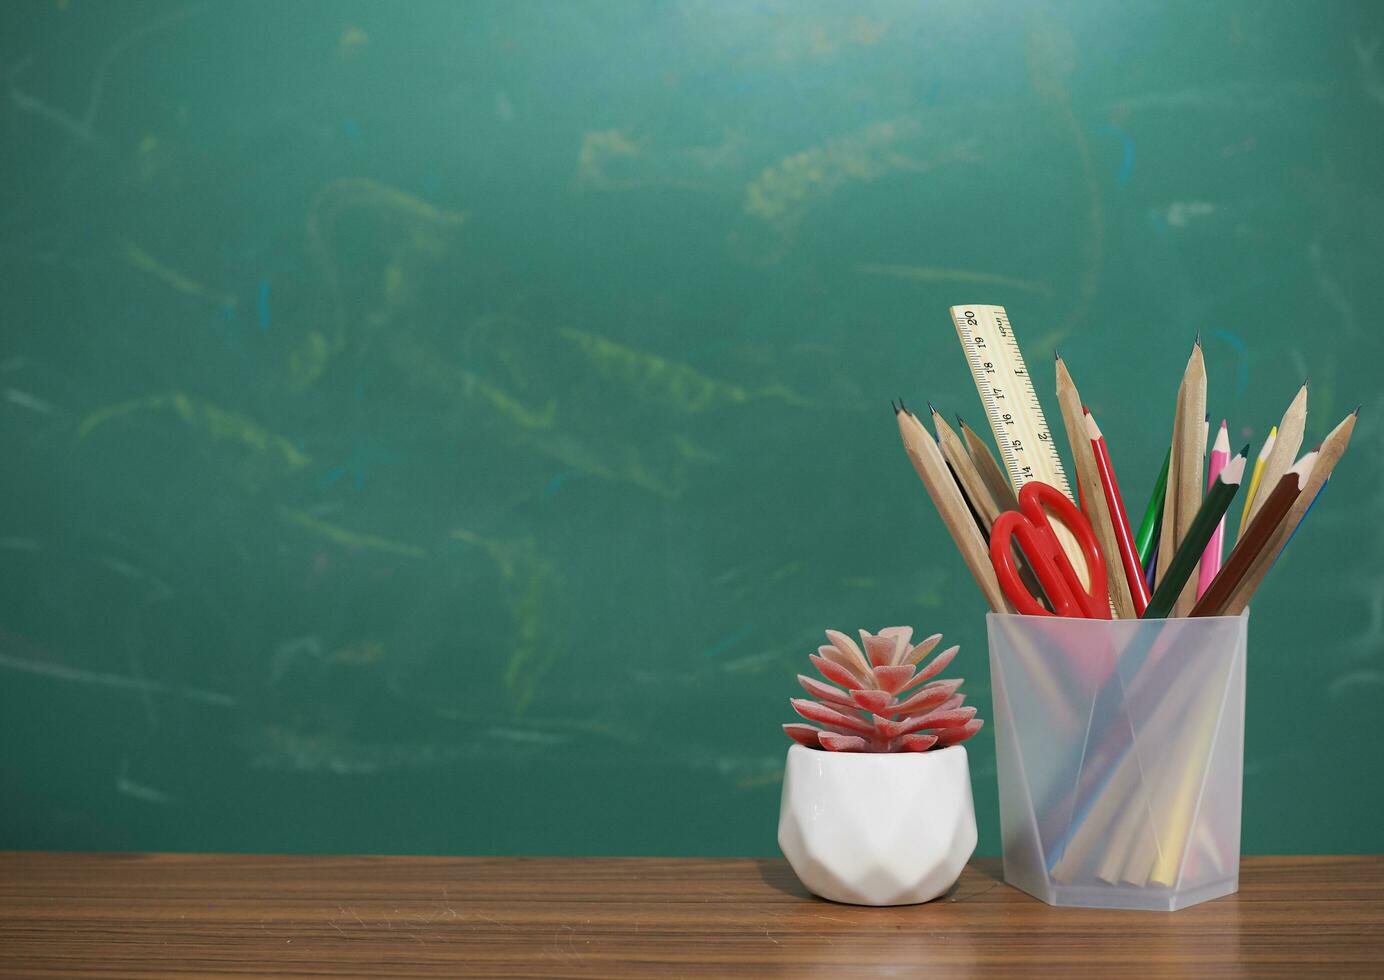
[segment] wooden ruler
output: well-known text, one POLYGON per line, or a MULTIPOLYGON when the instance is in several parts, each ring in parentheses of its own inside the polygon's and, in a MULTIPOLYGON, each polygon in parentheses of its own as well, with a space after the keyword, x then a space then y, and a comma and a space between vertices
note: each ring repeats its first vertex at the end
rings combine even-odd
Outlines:
MULTIPOLYGON (((1075 503, 1061 460, 1005 309, 1000 306, 953 306, 950 312, 1015 494, 1027 483, 1036 480, 1058 488, 1075 503)), ((1084 559, 1074 538, 1058 523, 1053 527, 1067 555, 1084 584, 1089 581, 1084 559)))

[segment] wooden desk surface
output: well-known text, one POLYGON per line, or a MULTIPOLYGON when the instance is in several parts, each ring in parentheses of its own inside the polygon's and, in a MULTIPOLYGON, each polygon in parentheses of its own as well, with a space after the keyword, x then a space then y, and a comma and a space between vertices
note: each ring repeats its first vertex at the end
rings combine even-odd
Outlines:
POLYGON ((812 899, 780 860, 334 857, 0 853, 0 976, 131 976, 237 973, 256 975, 557 977, 564 976, 862 976, 1059 974, 1102 976, 1166 973, 1379 975, 1384 969, 1384 857, 1281 857, 1244 859, 1240 894, 1175 913, 1053 909, 1003 884, 996 859, 976 859, 948 897, 920 906, 870 910, 812 899))

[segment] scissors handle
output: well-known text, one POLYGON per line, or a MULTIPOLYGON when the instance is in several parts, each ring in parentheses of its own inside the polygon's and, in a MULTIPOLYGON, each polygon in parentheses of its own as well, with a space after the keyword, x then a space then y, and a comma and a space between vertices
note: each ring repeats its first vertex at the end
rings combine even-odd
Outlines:
POLYGON ((991 531, 990 552, 1000 585, 1020 613, 1028 615, 1053 615, 1070 617, 1110 619, 1105 566, 1100 549, 1089 521, 1061 491, 1044 483, 1033 481, 1024 486, 1019 495, 1020 510, 1003 513, 995 521, 991 531), (1077 541, 1087 568, 1089 586, 1085 589, 1051 526, 1053 518, 1063 525, 1077 541), (1026 558, 1053 607, 1051 614, 1021 582, 1013 553, 1014 543, 1026 558))

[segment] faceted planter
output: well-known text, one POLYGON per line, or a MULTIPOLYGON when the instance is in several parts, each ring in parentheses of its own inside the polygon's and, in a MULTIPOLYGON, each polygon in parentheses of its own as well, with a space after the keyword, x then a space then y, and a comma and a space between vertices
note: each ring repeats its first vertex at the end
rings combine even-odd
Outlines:
POLYGON ((794 744, 789 750, 785 771, 778 836, 779 847, 804 885, 817 895, 836 902, 880 906, 926 902, 946 892, 957 879, 976 846, 977 836, 966 748, 959 745, 927 752, 877 753, 828 752, 794 744))

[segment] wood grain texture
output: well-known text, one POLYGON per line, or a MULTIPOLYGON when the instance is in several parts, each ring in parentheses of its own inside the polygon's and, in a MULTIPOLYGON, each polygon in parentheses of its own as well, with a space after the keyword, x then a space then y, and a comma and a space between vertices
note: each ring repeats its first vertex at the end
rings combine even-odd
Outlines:
POLYGON ((1075 476, 1083 493, 1084 512, 1097 538, 1106 570, 1108 599, 1116 618, 1138 619, 1129 592, 1121 562, 1110 509, 1107 504, 1097 468, 1093 446, 1088 435, 1080 394, 1062 358, 1058 356, 1056 360, 1056 388, 1062 417, 1072 454, 1075 476))
POLYGON ((1226 605, 1224 614, 1237 615, 1244 610, 1294 532, 1306 515, 1307 511, 1342 458, 1349 444, 1358 416, 1358 408, 1337 425, 1322 442, 1317 460, 1303 489, 1259 556, 1252 564, 1226 605))
POLYGON ((1304 382, 1289 405, 1277 427, 1275 442, 1266 459, 1260 485, 1262 489, 1249 504, 1248 517, 1251 521, 1266 501, 1267 497, 1282 477, 1294 464, 1304 436, 1308 402, 1308 384, 1304 382))
POLYGON ((1265 857, 1244 859, 1240 894, 1172 914, 1051 908, 1002 883, 997 859, 976 859, 950 894, 927 905, 884 909, 836 905, 810 897, 781 860, 344 857, 0 853, 0 975, 7 977, 244 975, 565 977, 690 976, 1075 976, 1375 974, 1384 960, 1384 857, 1265 857))
POLYGON ((992 610, 1006 613, 1013 612, 1013 606, 1000 588, 986 543, 977 526, 934 438, 911 412, 905 409, 895 414, 906 452, 963 558, 992 610))

